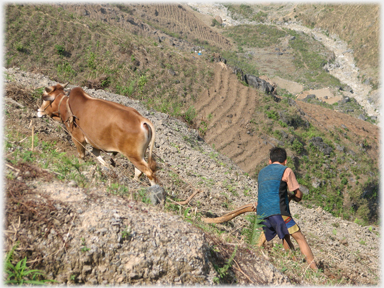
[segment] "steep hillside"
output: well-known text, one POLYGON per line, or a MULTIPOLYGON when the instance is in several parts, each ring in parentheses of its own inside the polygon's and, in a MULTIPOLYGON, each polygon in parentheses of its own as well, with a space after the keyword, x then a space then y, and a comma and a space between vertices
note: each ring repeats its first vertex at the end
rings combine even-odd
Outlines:
POLYGON ((298 20, 302 20, 305 25, 315 27, 319 27, 325 30, 330 34, 336 34, 346 41, 353 50, 357 65, 362 71, 362 81, 366 81, 370 83, 375 87, 379 86, 380 76, 379 46, 380 16, 380 7, 376 4, 361 4, 339 5, 329 4, 327 5, 298 5, 294 14, 298 20))
POLYGON ((175 38, 145 23, 144 20, 131 15, 130 10, 126 12, 113 5, 86 5, 6 5, 7 40, 6 45, 6 67, 16 66, 29 71, 41 72, 61 82, 69 81, 81 85, 99 89, 104 89, 145 101, 150 106, 174 116, 183 116, 189 106, 185 103, 196 98, 203 88, 208 87, 213 75, 212 69, 207 63, 207 57, 194 57, 190 52, 194 45, 182 39, 175 38))
MULTIPOLYGON (((363 226, 333 216, 319 207, 315 209, 292 203, 291 210, 312 248, 316 260, 323 272, 314 274, 306 265, 299 250, 293 252, 296 260, 285 253, 277 239, 262 249, 253 246, 250 234, 252 215, 243 215, 223 224, 205 224, 200 218, 219 216, 247 203, 252 203, 257 196, 257 184, 227 157, 221 155, 201 140, 197 132, 178 120, 161 113, 148 110, 137 101, 101 90, 85 89, 93 97, 106 99, 136 108, 142 114, 151 119, 157 130, 155 157, 159 167, 157 174, 167 194, 167 200, 163 205, 153 206, 146 189, 149 181, 144 177, 138 182, 133 180, 134 167, 126 158, 120 155, 113 157, 114 166, 107 170, 88 154, 84 162, 77 159, 74 145, 60 123, 36 117, 36 102, 42 90, 32 88, 56 84, 46 76, 8 68, 6 81, 5 112, 5 161, 6 167, 5 240, 6 252, 19 243, 13 254, 13 264, 27 256, 27 266, 33 269, 42 269, 48 279, 55 279, 60 284, 114 285, 121 284, 178 284, 191 285, 195 284, 318 285, 350 284, 357 285, 377 285, 379 281, 379 228, 372 226, 363 226), (190 196, 194 191, 199 193, 187 204, 174 203, 190 196)), ((110 162, 111 155, 102 152, 103 159, 110 162)), ((255 232, 257 237, 260 228, 255 225, 255 232)))
POLYGON ((199 128, 206 141, 220 152, 229 157, 245 171, 256 177, 259 170, 268 164, 268 152, 271 146, 285 147, 289 153, 289 165, 295 170, 300 184, 308 188, 310 192, 303 204, 311 207, 319 205, 336 216, 342 216, 346 219, 353 220, 357 217, 366 221, 377 221, 379 173, 378 168, 379 142, 379 130, 377 126, 342 113, 336 112, 328 108, 283 96, 276 98, 239 82, 231 67, 216 64, 214 85, 200 95, 195 105, 200 121, 199 128), (321 137, 321 143, 314 142, 315 137, 321 137), (327 152, 323 147, 329 147, 327 152))
MULTIPOLYGON (((361 90, 336 78, 340 58, 353 58, 353 52, 345 52, 343 43, 336 52, 321 39, 320 32, 283 19, 296 8, 306 12, 301 21, 315 10, 314 6, 301 6, 294 4, 265 6, 227 5, 232 17, 226 19, 204 14, 193 6, 173 4, 84 4, 26 5, 10 4, 5 6, 6 26, 5 48, 6 114, 5 121, 8 200, 7 250, 21 240, 23 254, 15 251, 20 260, 24 256, 33 257, 36 268, 44 267, 41 257, 55 261, 47 251, 42 237, 32 249, 27 238, 41 234, 35 204, 19 207, 17 203, 30 186, 37 207, 49 204, 44 217, 54 212, 61 224, 50 219, 45 225, 44 236, 55 224, 61 236, 68 233, 72 222, 76 235, 71 250, 78 259, 93 244, 92 252, 69 266, 51 263, 50 277, 61 275, 60 283, 115 284, 117 273, 122 283, 139 284, 286 284, 378 284, 378 257, 377 259, 379 212, 379 130, 376 117, 355 99, 361 91, 378 88, 372 79, 367 82, 361 90), (84 87, 90 95, 135 107, 157 125, 156 154, 161 182, 169 198, 163 208, 152 208, 143 186, 147 182, 136 183, 126 176, 134 173, 132 164, 123 157, 115 157, 116 172, 104 171, 93 159, 82 162, 72 157, 76 154, 61 126, 34 117, 42 88, 57 82, 84 87), (257 199, 257 172, 267 164, 268 150, 274 146, 286 147, 289 156, 288 164, 295 172, 305 196, 300 205, 293 205, 294 213, 314 250, 325 274, 310 273, 305 264, 288 259, 276 244, 257 250, 247 236, 254 217, 242 216, 226 224, 205 225, 200 218, 218 216, 257 199), (144 256, 159 243, 148 242, 150 238, 145 224, 125 221, 136 214, 129 213, 115 221, 123 206, 109 211, 107 207, 119 202, 120 197, 133 209, 150 215, 149 227, 159 226, 160 235, 166 234, 170 214, 179 215, 174 224, 184 233, 190 229, 184 222, 193 223, 193 249, 183 256, 183 261, 192 263, 185 269, 171 263, 180 261, 179 253, 186 250, 183 236, 174 241, 169 233, 162 239, 175 249, 168 255, 158 255, 149 261, 144 256), (86 220, 75 206, 84 199, 80 209, 90 217, 92 209, 108 210, 98 226, 84 228, 86 220), (51 208, 51 198, 62 201, 61 192, 74 201, 68 209, 51 208), (127 250, 133 262, 118 262, 122 252, 108 254, 105 244, 127 250), (256 265, 260 259, 272 262, 284 274, 256 265), (174 204, 196 192, 200 191, 188 205, 174 204), (255 89, 252 79, 268 86, 274 90, 255 89), (254 21, 261 22, 255 27, 246 21, 257 8, 254 21), (30 135, 32 126, 36 135, 32 151, 30 135), (111 262, 120 264, 110 271, 103 269, 111 262), (37 199, 41 191, 47 191, 47 200, 37 199), (19 224, 18 212, 25 219, 32 221, 19 224), (98 242, 102 238, 107 227, 109 240, 98 242), (157 267, 156 274, 148 274, 151 267, 157 267), (140 241, 146 241, 144 246, 133 249, 140 241), (75 216, 84 220, 68 222, 75 216), (154 224, 158 212, 161 223, 154 224), (272 18, 281 24, 267 23, 272 18), (100 200, 99 206, 93 202, 93 197, 100 200), (238 265, 230 261, 233 254, 238 265), (194 253, 200 260, 194 263, 194 253), (111 194, 117 197, 105 200, 111 194)), ((356 79, 360 68, 343 62, 342 76, 356 79)), ((49 234, 50 248, 65 245, 54 231, 49 234)), ((315 13, 313 17, 323 22, 325 15, 315 13)))

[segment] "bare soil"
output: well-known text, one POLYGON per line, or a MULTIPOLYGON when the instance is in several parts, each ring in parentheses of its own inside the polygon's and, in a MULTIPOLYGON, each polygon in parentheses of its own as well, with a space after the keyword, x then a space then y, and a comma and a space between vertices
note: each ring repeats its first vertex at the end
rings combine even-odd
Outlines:
MULTIPOLYGON (((177 256, 181 253, 192 262, 196 253, 204 258, 205 253, 211 257, 206 261, 222 266, 234 250, 234 245, 239 246, 234 263, 223 283, 231 283, 236 280, 239 284, 310 284, 312 280, 291 273, 284 275, 268 263, 277 261, 275 245, 280 242, 275 240, 262 250, 249 251, 241 230, 250 223, 243 217, 238 217, 231 222, 217 225, 221 235, 219 237, 197 230, 182 220, 179 210, 172 212, 133 199, 146 183, 146 178, 140 184, 132 180, 133 166, 123 157, 115 157, 115 172, 121 184, 128 185, 130 193, 125 196, 112 195, 108 190, 108 180, 114 181, 113 173, 103 172, 104 182, 92 177, 98 164, 91 166, 84 174, 91 182, 89 188, 74 187, 67 182, 54 179, 53 174, 31 164, 21 163, 10 167, 7 173, 17 174, 16 179, 7 178, 6 231, 6 243, 9 250, 18 240, 21 244, 16 252, 17 259, 27 256, 32 268, 45 269, 49 277, 55 278, 61 283, 112 284, 125 283, 136 284, 171 283, 176 284, 211 283, 216 274, 213 267, 202 262, 195 267, 202 267, 197 274, 183 274, 186 266, 178 266, 177 256), (144 261, 147 249, 163 252, 164 245, 158 245, 156 236, 147 238, 148 231, 158 230, 161 239, 167 239, 172 247, 168 266, 161 266, 161 256, 155 262, 165 269, 165 274, 149 274, 148 269, 153 264, 144 261), (119 244, 124 227, 132 227, 133 237, 119 244), (186 239, 175 235, 176 231, 184 231, 190 235, 193 245, 186 250, 186 239), (109 263, 121 263, 121 269, 107 270, 109 263), (120 256, 123 250, 137 256, 132 258, 120 256), (112 245, 115 252, 111 254, 108 245, 112 245), (86 253, 81 251, 84 247, 92 249, 86 253), (115 226, 117 219, 121 219, 120 226, 115 226), (225 242, 232 236, 229 244, 225 242)), ((184 124, 161 113, 149 112, 141 107, 137 101, 99 90, 89 90, 91 95, 129 104, 152 119, 157 129, 156 156, 159 165, 158 176, 171 199, 185 199, 198 189, 202 191, 187 205, 191 212, 187 214, 192 219, 197 211, 206 217, 219 216, 246 203, 251 203, 257 196, 256 182, 247 176, 227 157, 219 155, 212 157, 216 151, 198 138, 197 133, 184 124)), ((370 229, 332 216, 320 208, 311 209, 292 203, 292 212, 303 230, 319 264, 325 273, 315 281, 339 280, 349 284, 376 284, 378 280, 378 244, 377 228, 370 229)), ((29 126, 31 119, 40 140, 57 141, 57 150, 75 154, 75 147, 66 137, 63 130, 56 129, 56 125, 41 119, 35 119, 35 100, 29 96, 31 91, 11 82, 7 89, 7 96, 30 108, 22 109, 17 104, 7 104, 6 128, 30 135, 31 130, 29 126)), ((246 114, 242 105, 225 103, 218 92, 228 91, 245 96, 261 97, 257 91, 238 83, 228 87, 219 81, 215 81, 215 85, 208 91, 228 109, 220 110, 221 114, 232 107, 232 117, 224 117, 242 123, 238 113, 246 114)), ((362 120, 349 128, 361 133, 375 133, 374 127, 366 126, 362 120)), ((231 84, 232 73, 217 64, 216 74, 231 84)), ((301 260, 295 261, 288 258, 283 261, 304 273, 306 266, 301 260)), ((315 106, 304 102, 300 109, 317 118, 311 108, 315 106)), ((15 75, 20 83, 33 80, 20 73, 15 75)), ((18 149, 20 143, 14 142, 14 148, 18 149)), ((228 131, 232 129, 227 121, 228 131)), ((36 76, 37 82, 43 80, 36 76)), ((241 104, 244 99, 237 99, 241 104)))

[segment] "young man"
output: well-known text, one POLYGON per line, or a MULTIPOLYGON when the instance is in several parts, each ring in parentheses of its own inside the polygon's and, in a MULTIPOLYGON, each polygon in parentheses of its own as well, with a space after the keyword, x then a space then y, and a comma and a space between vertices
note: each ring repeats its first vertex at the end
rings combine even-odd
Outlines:
POLYGON ((277 234, 282 241, 285 250, 295 249, 290 239, 290 234, 296 240, 310 267, 314 270, 318 270, 312 252, 304 236, 301 232, 299 227, 292 218, 289 207, 289 203, 292 199, 297 202, 301 201, 303 193, 299 190, 299 185, 291 168, 285 166, 287 163, 287 155, 285 149, 277 147, 270 149, 270 156, 269 165, 260 171, 258 177, 258 193, 257 214, 263 217, 263 229, 264 235, 260 235, 259 244, 260 247, 266 240, 270 242, 277 234), (293 192, 293 194, 288 193, 288 190, 293 192))

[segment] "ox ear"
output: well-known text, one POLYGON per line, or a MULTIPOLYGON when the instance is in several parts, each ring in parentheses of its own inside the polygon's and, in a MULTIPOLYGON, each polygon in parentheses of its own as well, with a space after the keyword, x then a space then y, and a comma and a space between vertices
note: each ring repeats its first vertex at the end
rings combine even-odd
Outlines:
POLYGON ((55 89, 55 87, 51 86, 49 87, 45 87, 45 91, 46 93, 50 93, 54 91, 55 89))
POLYGON ((44 101, 54 101, 55 99, 55 95, 43 95, 43 97, 42 97, 44 101))
POLYGON ((55 89, 54 85, 49 87, 45 87, 45 90, 42 96, 42 99, 45 101, 54 101, 55 97, 55 95, 49 95, 49 93, 52 93, 55 89))

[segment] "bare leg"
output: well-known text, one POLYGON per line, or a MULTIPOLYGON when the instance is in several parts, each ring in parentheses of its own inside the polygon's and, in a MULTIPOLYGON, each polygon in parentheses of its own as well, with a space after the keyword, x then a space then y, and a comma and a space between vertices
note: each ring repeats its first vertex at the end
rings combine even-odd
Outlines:
POLYGON ((285 236, 282 240, 283 246, 286 251, 293 250, 294 250, 294 246, 291 241, 290 239, 290 235, 289 234, 285 236))
POLYGON ((313 254, 304 236, 300 231, 297 232, 293 233, 292 236, 297 242, 303 255, 305 256, 306 260, 310 267, 312 269, 316 271, 318 270, 316 263, 315 263, 313 254))
MULTIPOLYGON (((283 246, 286 251, 290 251, 295 249, 293 244, 290 239, 290 235, 289 234, 285 236, 282 240, 283 246)), ((295 256, 293 254, 292 256, 293 260, 297 260, 295 256)))
POLYGON ((83 134, 77 129, 72 129, 71 133, 72 139, 77 149, 78 154, 79 158, 84 159, 85 157, 85 148, 86 142, 83 134))
POLYGON ((259 247, 263 246, 264 242, 265 244, 266 238, 264 232, 262 231, 259 237, 257 245, 259 247))

